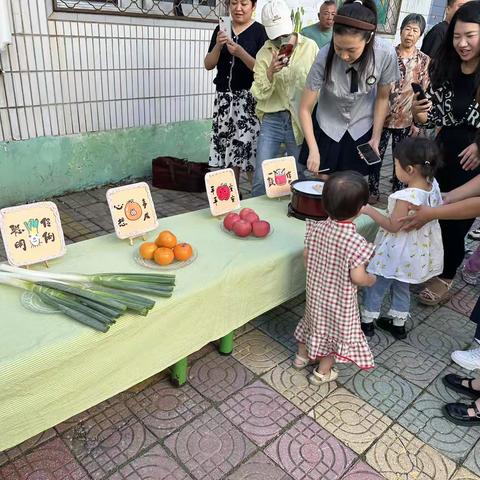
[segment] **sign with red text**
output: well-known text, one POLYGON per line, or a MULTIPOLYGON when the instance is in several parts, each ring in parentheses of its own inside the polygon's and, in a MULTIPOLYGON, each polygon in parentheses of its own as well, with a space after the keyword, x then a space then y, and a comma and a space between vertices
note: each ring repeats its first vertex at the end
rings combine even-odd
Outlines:
POLYGON ((291 183, 298 179, 298 175, 295 158, 291 156, 289 157, 283 157, 262 161, 262 168, 266 192, 266 195, 270 198, 276 198, 288 195, 291 193, 291 183))
POLYGON ((157 228, 158 222, 153 201, 151 195, 150 189, 148 184, 144 182, 112 188, 108 190, 106 195, 117 237, 123 239, 139 237, 157 228))
POLYGON ((39 202, 30 204, 0 209, 0 229, 8 261, 13 266, 25 266, 47 261, 63 256, 66 251, 65 242, 59 214, 57 207, 53 202, 39 202))
POLYGON ((240 202, 238 189, 233 169, 228 168, 207 173, 205 177, 206 190, 210 208, 212 215, 215 216, 225 214, 240 207, 240 202))

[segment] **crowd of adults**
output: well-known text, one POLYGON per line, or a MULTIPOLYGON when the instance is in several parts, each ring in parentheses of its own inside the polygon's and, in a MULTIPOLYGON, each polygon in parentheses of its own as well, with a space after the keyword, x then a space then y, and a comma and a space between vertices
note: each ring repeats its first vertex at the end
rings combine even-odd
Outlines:
MULTIPOLYGON (((406 228, 415 228, 434 218, 440 219, 444 249, 444 269, 441 275, 428 281, 419 295, 420 301, 428 305, 442 304, 450 297, 453 279, 465 256, 465 237, 480 212, 479 152, 475 138, 480 122, 480 0, 448 0, 444 21, 435 26, 425 35, 421 50, 416 46, 426 29, 425 18, 415 13, 405 16, 400 27, 400 42, 396 47, 377 35, 377 13, 374 0, 346 0, 337 12, 336 2, 328 0, 323 3, 318 14, 319 22, 295 33, 290 9, 283 0, 270 0, 261 11, 261 24, 253 20, 256 0, 230 0, 231 33, 214 30, 205 63, 207 70, 217 68, 212 137, 209 164, 217 168, 233 167, 238 180, 241 171, 253 173, 252 195, 263 195, 265 191, 261 165, 264 160, 287 154, 295 157, 300 176, 309 172, 314 175, 352 169, 369 178, 370 204, 378 200, 381 163, 369 166, 359 155, 357 147, 368 142, 382 160, 391 138, 393 147, 406 136, 423 135, 435 137, 444 161, 436 176, 441 190, 446 194, 446 205, 436 208, 422 208, 406 220, 406 228), (426 99, 412 90, 412 83, 420 84, 426 94, 426 99)), ((445 409, 449 420, 470 424, 480 423, 480 399, 470 405, 452 404, 445 409)), ((476 398, 480 396, 480 380, 448 375, 444 381, 451 388, 476 398)), ((453 352, 452 359, 466 369, 480 369, 480 345, 469 351, 453 352)), ((480 324, 480 300, 472 314, 472 320, 480 324)), ((392 191, 403 187, 392 171, 392 191)), ((480 326, 474 339, 480 344, 480 326)))

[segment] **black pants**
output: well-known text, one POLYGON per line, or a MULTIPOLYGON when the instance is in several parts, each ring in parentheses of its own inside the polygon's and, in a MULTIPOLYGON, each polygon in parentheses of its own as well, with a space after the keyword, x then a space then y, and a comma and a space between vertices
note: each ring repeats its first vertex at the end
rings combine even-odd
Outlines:
POLYGON ((480 342, 480 297, 479 297, 473 310, 470 316, 470 320, 474 322, 476 325, 475 339, 480 342))

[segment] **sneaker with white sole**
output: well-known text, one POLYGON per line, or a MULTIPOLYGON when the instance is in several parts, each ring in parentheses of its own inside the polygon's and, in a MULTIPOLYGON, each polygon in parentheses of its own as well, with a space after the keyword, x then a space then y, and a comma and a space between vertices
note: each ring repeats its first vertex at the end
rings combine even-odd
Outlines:
POLYGON ((468 233, 468 237, 474 240, 480 240, 480 228, 476 228, 468 233))
POLYGON ((464 351, 460 351, 462 350, 452 352, 451 357, 453 361, 465 369, 470 370, 480 369, 480 348, 475 348, 470 350, 464 351))

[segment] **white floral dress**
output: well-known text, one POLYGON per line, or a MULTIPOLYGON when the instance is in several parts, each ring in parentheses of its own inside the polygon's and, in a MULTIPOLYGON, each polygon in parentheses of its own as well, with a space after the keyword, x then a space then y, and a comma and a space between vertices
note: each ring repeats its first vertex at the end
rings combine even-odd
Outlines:
MULTIPOLYGON (((375 240, 376 249, 374 257, 369 264, 367 271, 373 274, 411 284, 418 284, 442 273, 443 269, 443 247, 440 226, 437 219, 428 223, 419 229, 408 232, 402 231, 395 233, 390 233, 380 227, 375 240)), ((437 208, 442 202, 441 194, 437 181, 433 180, 431 191, 414 188, 406 188, 390 195, 388 201, 387 216, 393 212, 397 200, 403 200, 415 205, 425 205, 437 208)))

